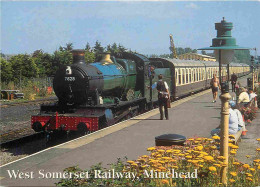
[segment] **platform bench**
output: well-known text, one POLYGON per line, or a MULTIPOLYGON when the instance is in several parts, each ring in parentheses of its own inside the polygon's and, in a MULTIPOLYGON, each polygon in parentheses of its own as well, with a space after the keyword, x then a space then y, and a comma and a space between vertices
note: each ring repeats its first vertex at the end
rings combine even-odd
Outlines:
POLYGON ((242 132, 242 129, 241 129, 235 134, 233 134, 235 138, 234 141, 237 146, 238 141, 241 139, 242 132))

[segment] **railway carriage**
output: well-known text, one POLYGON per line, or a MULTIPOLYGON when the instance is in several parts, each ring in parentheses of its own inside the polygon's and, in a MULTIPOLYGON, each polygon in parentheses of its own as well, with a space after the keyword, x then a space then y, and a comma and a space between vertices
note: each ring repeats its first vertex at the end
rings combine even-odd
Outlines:
MULTIPOLYGON (((202 90, 210 87, 210 82, 214 73, 219 78, 219 62, 209 61, 185 60, 176 59, 160 58, 150 58, 151 64, 155 65, 156 64, 164 64, 165 67, 169 67, 171 70, 172 80, 170 90, 172 100, 178 99, 180 97, 202 90)), ((248 65, 244 64, 234 63, 229 64, 231 65, 222 65, 221 71, 221 75, 222 81, 227 81, 228 77, 228 70, 230 73, 230 77, 232 72, 235 72, 239 78, 240 77, 248 74, 250 69, 248 65)))

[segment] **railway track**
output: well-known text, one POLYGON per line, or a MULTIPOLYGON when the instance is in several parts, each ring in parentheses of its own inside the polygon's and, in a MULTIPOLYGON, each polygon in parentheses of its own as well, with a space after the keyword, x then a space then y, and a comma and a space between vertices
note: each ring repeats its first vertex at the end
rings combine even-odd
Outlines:
POLYGON ((4 108, 14 106, 28 105, 37 104, 48 103, 52 102, 57 101, 57 98, 55 97, 50 97, 52 98, 47 98, 39 99, 28 101, 18 102, 6 103, 2 103, 0 104, 0 108, 4 108))

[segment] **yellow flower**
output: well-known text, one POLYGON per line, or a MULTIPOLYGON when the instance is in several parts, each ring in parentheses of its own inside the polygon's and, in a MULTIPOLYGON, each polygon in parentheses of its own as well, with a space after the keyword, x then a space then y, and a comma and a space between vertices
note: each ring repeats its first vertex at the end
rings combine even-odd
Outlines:
POLYGON ((220 164, 212 164, 217 167, 221 167, 220 164))
POLYGON ((216 168, 212 166, 208 168, 210 169, 208 170, 212 171, 216 171, 216 168))
POLYGON ((180 153, 182 151, 178 150, 173 150, 175 154, 176 153, 180 153))
POLYGON ((234 145, 233 144, 232 149, 238 149, 240 147, 236 145, 234 145))
POLYGON ((139 166, 135 163, 132 163, 131 166, 139 166))
POLYGON ((229 135, 229 138, 231 138, 235 139, 235 136, 233 135, 229 135))
POLYGON ((235 182, 235 180, 233 179, 229 179, 230 184, 231 183, 235 182))
POLYGON ((233 165, 240 165, 240 163, 238 162, 233 162, 233 165))
POLYGON ((260 170, 260 166, 259 164, 257 169, 260 170))
POLYGON ((214 159, 212 156, 204 156, 203 158, 208 161, 210 161, 214 159))
POLYGON ((127 161, 127 163, 132 164, 136 162, 129 160, 131 161, 127 161))
POLYGON ((235 144, 229 143, 228 142, 228 146, 232 148, 234 145, 235 144))
POLYGON ((252 177, 252 174, 248 173, 246 173, 247 177, 252 177))
POLYGON ((229 152, 231 153, 229 154, 231 154, 235 155, 236 153, 237 152, 233 150, 229 152))
POLYGON ((215 146, 210 146, 210 148, 214 150, 218 148, 215 146))
POLYGON ((144 158, 148 158, 150 156, 146 155, 144 155, 140 157, 144 158))
POLYGON ((179 156, 186 156, 183 154, 179 154, 179 156))
POLYGON ((205 152, 201 152, 201 154, 206 155, 207 155, 209 154, 205 152))
POLYGON ((246 180, 253 181, 253 179, 249 177, 247 177, 246 180))
POLYGON ((248 158, 252 157, 250 155, 246 155, 247 159, 248 158))
POLYGON ((212 139, 217 140, 221 139, 220 138, 219 136, 213 136, 212 139))
POLYGON ((225 160, 225 157, 223 156, 218 156, 217 158, 221 160, 225 160))
POLYGON ((203 168, 204 166, 203 165, 199 165, 199 167, 203 168))
POLYGON ((236 172, 230 172, 230 176, 231 174, 234 178, 235 176, 236 178, 237 174, 236 172))
POLYGON ((173 153, 173 150, 169 149, 171 150, 167 150, 166 153, 173 153))
POLYGON ((256 151, 260 151, 260 148, 257 148, 256 151))
POLYGON ((191 156, 187 156, 184 158, 190 159, 193 157, 191 156))
POLYGON ((160 153, 164 153, 166 151, 161 149, 157 151, 160 153))
POLYGON ((258 141, 260 141, 260 138, 257 138, 259 139, 255 139, 258 141))
POLYGON ((201 151, 203 148, 203 146, 199 146, 195 148, 196 150, 201 151))
POLYGON ((260 159, 256 159, 256 160, 253 161, 257 163, 260 162, 260 159))
POLYGON ((161 182, 163 183, 161 184, 164 184, 169 185, 169 181, 165 179, 164 178, 161 182))
POLYGON ((190 138, 186 140, 190 141, 193 141, 195 139, 193 138, 190 138))
POLYGON ((251 167, 247 164, 244 164, 243 167, 247 169, 251 167))
POLYGON ((177 169, 178 169, 178 166, 171 166, 172 168, 177 169))
POLYGON ((151 147, 147 148, 147 151, 152 151, 156 149, 155 147, 151 147))
POLYGON ((253 173, 255 170, 254 168, 249 168, 249 171, 250 169, 253 173))
POLYGON ((196 164, 200 161, 198 160, 193 160, 191 162, 194 164, 196 164))
POLYGON ((168 157, 162 157, 162 159, 166 160, 170 160, 172 158, 168 157))

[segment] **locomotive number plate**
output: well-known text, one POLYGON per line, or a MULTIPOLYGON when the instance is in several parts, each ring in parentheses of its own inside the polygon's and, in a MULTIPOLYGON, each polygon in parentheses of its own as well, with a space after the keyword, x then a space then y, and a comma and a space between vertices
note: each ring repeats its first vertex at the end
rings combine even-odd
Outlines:
POLYGON ((75 81, 75 77, 65 77, 65 81, 75 81))

